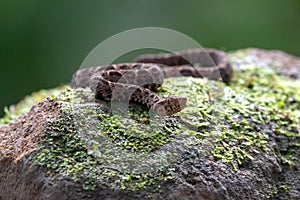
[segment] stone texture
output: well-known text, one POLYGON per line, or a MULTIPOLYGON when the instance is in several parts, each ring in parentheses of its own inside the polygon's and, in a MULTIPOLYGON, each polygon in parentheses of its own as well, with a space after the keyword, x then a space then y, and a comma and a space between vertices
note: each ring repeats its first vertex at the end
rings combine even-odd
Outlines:
MULTIPOLYGON (((5 200, 14 199, 18 200, 51 199, 123 199, 148 199, 199 200, 204 199, 208 200, 239 199, 300 199, 300 163, 293 167, 283 164, 276 155, 271 152, 257 155, 255 159, 245 161, 236 172, 229 164, 225 164, 200 151, 195 151, 195 149, 185 149, 181 154, 176 164, 176 169, 174 173, 174 179, 161 184, 160 192, 156 192, 154 186, 150 186, 143 190, 131 191, 114 189, 100 184, 92 191, 85 191, 80 184, 74 182, 69 178, 59 174, 49 176, 46 172, 46 169, 32 164, 31 157, 35 154, 46 131, 49 124, 61 116, 61 104, 55 100, 45 99, 43 101, 33 106, 29 113, 25 114, 9 124, 0 126, 0 200, 5 200), (285 188, 284 185, 289 185, 289 188, 285 188)), ((299 59, 278 51, 269 51, 254 49, 248 49, 249 63, 259 63, 264 61, 269 65, 274 65, 279 66, 279 71, 284 74, 291 77, 300 79, 299 59)), ((285 147, 285 141, 279 139, 274 145, 278 150, 285 147)))

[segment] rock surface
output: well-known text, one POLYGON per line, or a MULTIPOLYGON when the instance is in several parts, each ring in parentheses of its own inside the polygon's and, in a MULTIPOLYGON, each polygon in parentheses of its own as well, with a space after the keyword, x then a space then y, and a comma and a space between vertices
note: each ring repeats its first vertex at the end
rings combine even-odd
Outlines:
MULTIPOLYGON (((108 113, 109 106, 105 102, 95 103, 89 90, 62 90, 56 98, 47 98, 33 106, 28 113, 22 114, 16 119, 7 124, 0 125, 0 200, 15 199, 129 199, 240 199, 300 199, 300 95, 295 89, 300 89, 299 81, 294 79, 300 79, 300 59, 278 51, 269 51, 257 49, 247 49, 234 52, 230 54, 236 72, 235 79, 230 86, 221 85, 208 81, 187 79, 192 94, 199 93, 196 99, 200 104, 196 111, 191 104, 180 115, 162 119, 152 118, 142 111, 129 112, 129 116, 113 117, 108 113), (290 78, 279 77, 268 71, 252 71, 251 66, 272 68, 290 78), (268 78, 283 82, 269 88, 268 78), (266 95, 274 88, 274 96, 266 95), (257 98, 256 94, 265 94, 264 98, 257 98), (259 92, 261 84, 265 91, 259 92), (219 107, 225 104, 230 107, 219 107), (246 88, 243 92, 241 85, 246 88)), ((186 82, 181 84, 182 79, 168 80, 160 93, 164 95, 172 90, 174 83, 180 95, 180 89, 187 90, 186 82)))

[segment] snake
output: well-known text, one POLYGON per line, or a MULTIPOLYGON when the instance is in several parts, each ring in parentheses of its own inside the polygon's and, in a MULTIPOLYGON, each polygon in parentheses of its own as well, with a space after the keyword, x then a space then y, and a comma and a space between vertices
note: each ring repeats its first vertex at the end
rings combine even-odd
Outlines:
POLYGON ((96 100, 121 101, 131 102, 143 105, 151 111, 161 116, 170 116, 182 110, 186 107, 187 97, 176 96, 160 97, 156 92, 158 88, 162 86, 165 78, 181 76, 190 76, 198 78, 206 78, 212 80, 219 80, 228 84, 232 78, 233 70, 227 55, 224 51, 206 48, 204 49, 197 48, 180 51, 172 53, 156 54, 147 54, 137 57, 134 62, 113 64, 104 67, 100 66, 79 69, 72 75, 71 86, 74 88, 83 87, 81 88, 89 87, 94 94, 96 100))

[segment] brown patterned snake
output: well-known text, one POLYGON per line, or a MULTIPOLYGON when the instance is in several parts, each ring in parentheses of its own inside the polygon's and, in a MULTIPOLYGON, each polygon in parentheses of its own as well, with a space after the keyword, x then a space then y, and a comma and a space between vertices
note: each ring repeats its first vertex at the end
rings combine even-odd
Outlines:
POLYGON ((163 84, 164 78, 179 76, 205 77, 212 80, 217 80, 221 79, 226 83, 230 82, 233 73, 231 65, 226 55, 223 51, 212 49, 191 49, 171 54, 151 54, 138 57, 135 63, 131 63, 113 64, 107 67, 94 67, 81 69, 74 73, 72 80, 72 87, 90 87, 95 94, 95 98, 101 100, 111 100, 135 102, 146 106, 147 108, 161 116, 171 115, 180 111, 186 106, 186 97, 172 96, 164 98, 159 96, 154 92, 163 84), (193 67, 200 64, 200 67, 193 67))

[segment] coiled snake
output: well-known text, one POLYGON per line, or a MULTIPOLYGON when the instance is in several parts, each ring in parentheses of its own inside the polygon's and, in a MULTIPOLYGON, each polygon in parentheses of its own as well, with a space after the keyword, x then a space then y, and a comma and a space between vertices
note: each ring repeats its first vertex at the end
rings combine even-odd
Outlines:
POLYGON ((228 84, 232 77, 233 70, 225 52, 213 49, 190 49, 185 51, 163 54, 151 54, 138 57, 134 63, 113 64, 107 67, 94 67, 81 69, 74 73, 72 79, 71 84, 73 88, 82 87, 90 87, 95 94, 95 98, 101 100, 111 100, 135 102, 146 106, 147 108, 161 116, 171 115, 180 111, 186 106, 186 97, 172 96, 164 98, 158 96, 155 92, 163 83, 165 78, 179 76, 205 77, 212 80, 222 80, 228 84))

